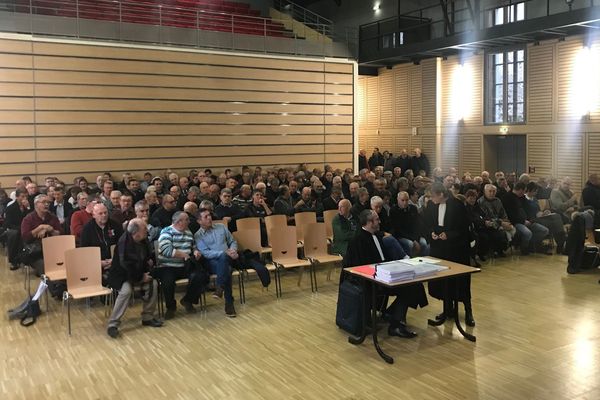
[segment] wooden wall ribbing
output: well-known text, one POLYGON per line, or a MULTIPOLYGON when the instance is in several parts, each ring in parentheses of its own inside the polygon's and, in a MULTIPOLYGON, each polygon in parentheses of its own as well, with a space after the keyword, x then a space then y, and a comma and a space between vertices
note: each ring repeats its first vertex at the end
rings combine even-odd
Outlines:
POLYGON ((218 169, 245 165, 293 165, 303 162, 315 165, 331 164, 337 167, 352 167, 354 68, 353 63, 285 59, 87 44, 77 44, 30 40, 5 40, 0 40, 0 182, 7 187, 13 186, 16 178, 23 175, 56 175, 66 180, 80 174, 92 178, 103 171, 159 171, 168 168, 185 171, 192 168, 207 167, 218 169))

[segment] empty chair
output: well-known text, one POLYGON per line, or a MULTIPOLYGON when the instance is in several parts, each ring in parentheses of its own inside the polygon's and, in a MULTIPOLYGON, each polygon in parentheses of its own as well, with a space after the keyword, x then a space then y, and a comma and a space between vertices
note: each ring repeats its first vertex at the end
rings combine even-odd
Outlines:
POLYGON ((287 226, 287 216, 285 215, 272 215, 265 217, 265 223, 269 245, 270 245, 271 241, 270 233, 269 233, 272 228, 274 228, 282 226, 287 226))
POLYGON ((75 300, 97 296, 106 296, 106 307, 107 305, 112 293, 111 289, 102 286, 102 282, 100 248, 96 247, 85 247, 68 250, 65 253, 67 288, 64 299, 67 301, 68 323, 68 332, 71 336, 71 329, 70 306, 71 299, 75 300))
POLYGON ((296 235, 297 241, 303 243, 304 239, 304 235, 303 230, 304 225, 317 222, 316 216, 316 212, 304 212, 300 213, 296 213, 295 215, 296 231, 296 235))
POLYGON ((317 283, 315 265, 316 263, 321 264, 341 262, 344 259, 338 254, 333 255, 328 253, 328 246, 326 234, 326 228, 325 224, 319 223, 312 223, 304 226, 305 239, 304 244, 304 256, 313 262, 312 274, 311 279, 314 279, 314 289, 317 290, 317 283))
POLYGON ((252 217, 248 218, 244 218, 236 220, 237 229, 238 231, 242 230, 253 229, 259 229, 260 231, 260 219, 257 217, 252 217))
MULTIPOLYGON (((42 279, 47 283, 50 281, 55 281, 66 280, 65 252, 75 248, 75 235, 60 235, 43 238, 42 243, 44 266, 44 274, 42 274, 42 279)), ((48 297, 48 291, 46 291, 46 309, 49 310, 48 297)))
POLYGON ((327 210, 323 213, 326 232, 326 236, 328 240, 332 241, 333 239, 333 229, 332 224, 334 217, 338 214, 338 210, 327 210))
MULTIPOLYGON (((312 269, 313 265, 309 260, 299 259, 297 255, 298 250, 297 245, 295 228, 291 226, 285 226, 277 229, 273 229, 274 234, 272 240, 272 264, 275 268, 276 288, 279 298, 282 294, 281 283, 281 270, 290 268, 305 267, 309 267, 312 275, 312 269)), ((311 278, 311 288, 314 292, 313 282, 311 278)))

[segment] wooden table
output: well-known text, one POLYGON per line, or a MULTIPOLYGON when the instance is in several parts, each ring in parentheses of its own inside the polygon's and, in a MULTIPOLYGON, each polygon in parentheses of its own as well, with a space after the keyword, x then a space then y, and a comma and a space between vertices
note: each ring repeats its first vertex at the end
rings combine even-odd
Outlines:
MULTIPOLYGON (((364 273, 357 271, 358 267, 353 267, 345 268, 344 271, 355 276, 360 278, 363 284, 371 284, 372 301, 371 305, 377 304, 377 292, 379 287, 392 288, 398 288, 406 286, 438 280, 443 280, 447 283, 451 279, 474 273, 480 272, 480 269, 444 260, 440 260, 439 265, 449 268, 425 277, 393 283, 388 283, 375 279, 373 275, 368 275, 364 273)), ((388 363, 392 364, 395 359, 383 352, 378 342, 377 331, 377 325, 378 319, 376 307, 372 306, 371 317, 371 329, 374 346, 380 356, 388 363)), ((476 337, 466 332, 460 323, 458 301, 452 300, 455 324, 460 333, 467 339, 474 342, 476 341, 476 337)), ((363 323, 361 335, 357 337, 352 335, 348 339, 350 343, 357 345, 362 344, 366 338, 367 334, 366 329, 366 323, 363 323)), ((440 325, 444 322, 429 319, 428 324, 434 326, 440 325)), ((366 306, 367 300, 365 295, 363 303, 363 315, 366 315, 366 306)), ((446 283, 446 296, 450 297, 448 293, 448 286, 446 283)), ((458 291, 458 284, 456 286, 458 291)))

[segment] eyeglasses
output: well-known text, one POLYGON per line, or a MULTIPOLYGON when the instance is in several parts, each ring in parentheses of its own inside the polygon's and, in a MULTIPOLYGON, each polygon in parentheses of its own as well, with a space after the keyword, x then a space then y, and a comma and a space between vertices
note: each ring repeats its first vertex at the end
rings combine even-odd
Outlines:
POLYGON ((145 213, 149 212, 149 209, 141 209, 138 211, 143 212, 147 212, 145 213))

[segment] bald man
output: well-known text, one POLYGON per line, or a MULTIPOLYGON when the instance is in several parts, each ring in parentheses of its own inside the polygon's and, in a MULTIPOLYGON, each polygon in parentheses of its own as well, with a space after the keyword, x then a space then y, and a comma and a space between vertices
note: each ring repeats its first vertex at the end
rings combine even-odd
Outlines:
POLYGON ((346 254, 348 243, 354 236, 358 227, 357 221, 350 211, 352 206, 350 201, 347 199, 341 199, 338 204, 338 214, 332 219, 333 235, 332 251, 343 256, 346 254))
POLYGON ((100 247, 101 263, 103 274, 103 283, 104 285, 112 260, 111 246, 116 245, 120 237, 123 233, 123 229, 120 223, 113 220, 109 219, 108 209, 103 203, 97 203, 93 206, 92 219, 84 225, 81 235, 80 243, 82 247, 100 247))

